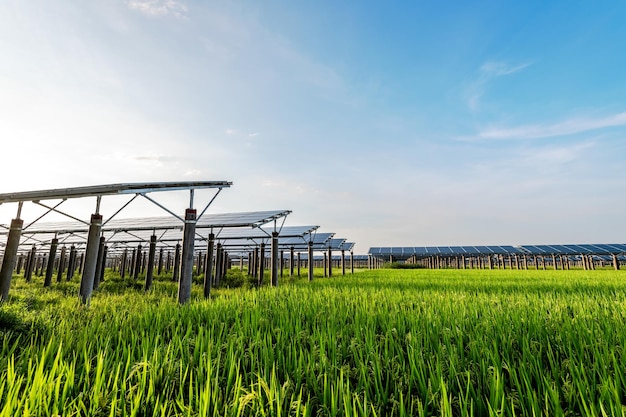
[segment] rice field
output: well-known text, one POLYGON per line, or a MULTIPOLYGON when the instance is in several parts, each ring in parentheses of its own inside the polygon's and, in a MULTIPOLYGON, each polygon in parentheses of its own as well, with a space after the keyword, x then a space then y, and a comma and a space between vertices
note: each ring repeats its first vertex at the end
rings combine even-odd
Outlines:
POLYGON ((195 301, 181 307, 176 302, 176 286, 166 279, 157 280, 152 291, 144 293, 141 283, 109 275, 94 296, 89 308, 80 307, 77 283, 65 283, 44 289, 36 277, 29 285, 16 276, 10 302, 0 305, 0 416, 387 416, 392 415, 435 416, 618 416, 626 414, 626 271, 377 270, 309 282, 287 279, 277 288, 214 290, 211 300, 202 300, 199 285, 194 290, 195 301))

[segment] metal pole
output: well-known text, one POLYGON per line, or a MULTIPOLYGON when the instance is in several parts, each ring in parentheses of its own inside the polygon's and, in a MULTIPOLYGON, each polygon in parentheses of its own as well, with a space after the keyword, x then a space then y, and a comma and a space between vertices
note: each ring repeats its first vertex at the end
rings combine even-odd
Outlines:
POLYGON ((177 243, 175 247, 174 264, 173 266, 172 281, 176 282, 179 281, 180 275, 181 252, 181 247, 180 243, 177 243))

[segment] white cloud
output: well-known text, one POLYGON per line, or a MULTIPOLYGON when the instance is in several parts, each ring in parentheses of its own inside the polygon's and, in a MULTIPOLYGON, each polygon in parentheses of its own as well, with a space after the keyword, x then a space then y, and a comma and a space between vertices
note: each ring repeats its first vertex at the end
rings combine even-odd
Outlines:
POLYGON ((534 139, 569 135, 611 127, 626 126, 626 112, 598 118, 575 118, 552 124, 535 124, 516 126, 512 127, 500 126, 487 127, 479 132, 476 136, 462 139, 471 141, 482 140, 515 140, 534 139))
POLYGON ((127 3, 129 8, 139 11, 147 15, 154 16, 158 16, 173 15, 180 18, 185 17, 188 11, 188 7, 180 1, 174 0, 128 0, 127 3))
POLYGON ((510 65, 504 62, 490 61, 485 63, 481 66, 478 78, 472 82, 466 92, 467 96, 468 107, 475 111, 480 109, 480 101, 485 93, 487 86, 492 79, 499 77, 513 74, 522 70, 531 65, 531 63, 524 63, 517 65, 510 65))

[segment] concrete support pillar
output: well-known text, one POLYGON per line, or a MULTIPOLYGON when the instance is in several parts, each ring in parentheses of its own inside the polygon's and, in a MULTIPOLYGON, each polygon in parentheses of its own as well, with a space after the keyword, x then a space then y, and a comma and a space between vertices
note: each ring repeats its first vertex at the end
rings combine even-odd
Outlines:
POLYGON ((62 245, 58 263, 57 272, 57 282, 61 282, 65 267, 66 263, 66 247, 62 245))
POLYGON ((616 254, 612 254, 612 260, 613 266, 615 270, 619 270, 620 268, 619 260, 618 259, 616 254))
MULTIPOLYGON (((308 260, 307 264, 308 270, 308 280, 312 282, 314 274, 313 261, 313 242, 309 240, 308 245, 308 260)), ((370 257, 370 270, 371 268, 371 255, 370 257)))
POLYGON ((73 244, 70 248, 70 250, 67 264, 67 268, 66 281, 70 281, 73 277, 77 267, 78 266, 77 251, 76 247, 73 244))
POLYGON ((523 266, 524 270, 527 270, 528 268, 528 264, 527 257, 524 253, 524 255, 522 255, 523 259, 523 266))
POLYGON ((279 252, 279 266, 280 272, 279 274, 280 278, 283 278, 284 274, 285 264, 284 252, 285 251, 281 250, 279 252))
POLYGON ((345 254, 345 250, 341 250, 341 262, 342 276, 345 276, 346 270, 345 254))
POLYGON ((0 270, 0 291, 1 301, 7 301, 11 282, 17 259, 17 253, 23 225, 23 220, 19 218, 22 203, 19 203, 18 214, 16 218, 11 221, 9 232, 4 252, 2 263, 0 270))
POLYGON ((278 232, 272 232, 271 243, 271 259, 270 263, 271 269, 271 284, 274 288, 278 286, 278 270, 280 264, 282 270, 282 252, 281 255, 281 260, 278 259, 279 254, 278 247, 278 232))
POLYGON ((137 280, 139 276, 141 269, 141 263, 143 254, 142 251, 142 246, 143 245, 139 244, 136 251, 135 263, 133 271, 133 279, 137 280))
POLYGON ((56 252, 58 245, 58 238, 54 237, 51 242, 50 249, 48 257, 48 262, 44 282, 44 287, 50 287, 52 282, 52 277, 54 270, 54 264, 56 256, 56 252))
POLYGON ((168 273, 171 271, 172 267, 171 262, 172 262, 171 255, 171 251, 168 250, 166 255, 165 268, 165 272, 168 273))
POLYGON ((299 251, 297 254, 297 273, 298 279, 301 275, 301 254, 299 251))
POLYGON ((124 249, 122 256, 120 268, 120 276, 123 280, 125 278, 128 256, 128 249, 124 249))
POLYGON ((194 275, 199 276, 203 271, 203 254, 201 250, 198 254, 197 259, 196 270, 196 274, 194 275))
POLYGON ((259 266, 258 285, 262 287, 264 279, 265 259, 265 243, 261 243, 259 249, 259 256, 258 260, 259 266))
POLYGON ((93 283, 93 290, 97 290, 99 286, 101 279, 101 275, 103 271, 103 265, 105 260, 104 255, 105 239, 102 235, 99 240, 97 259, 96 262, 95 275, 93 283))
POLYGON ((328 276, 331 277, 332 277, 332 259, 333 261, 332 254, 332 248, 329 247, 328 250, 328 276))
POLYGON ((147 263, 147 254, 146 252, 142 252, 140 268, 141 273, 142 275, 145 271, 147 263))
POLYGON ((328 257, 326 252, 324 252, 323 255, 323 266, 324 272, 323 276, 326 277, 328 277, 328 257))
POLYGON ((293 246, 290 249, 290 258, 289 265, 290 273, 290 277, 293 277, 294 275, 294 255, 295 255, 293 246))
POLYGON ((207 243, 206 264, 204 278, 204 283, 203 290, 205 298, 209 298, 213 281, 213 265, 215 237, 214 233, 209 233, 207 243))
POLYGON ((219 286, 221 280, 223 276, 223 270, 224 272, 223 263, 223 256, 224 254, 222 249, 222 245, 219 243, 217 243, 216 248, 216 257, 215 276, 215 280, 214 282, 216 287, 219 286))
POLYGON ((553 268, 555 270, 559 269, 558 268, 557 260, 556 255, 553 254, 552 256, 553 268))
POLYGON ((183 304, 189 301, 191 294, 193 275, 194 246, 196 225, 197 221, 196 218, 197 213, 195 209, 190 208, 185 211, 185 221, 183 231, 183 238, 181 259, 180 266, 180 276, 178 288, 178 300, 179 304, 183 304))
POLYGON ((354 274, 354 255, 352 249, 350 252, 350 264, 351 274, 354 274))
POLYGON ((91 215, 91 220, 89 230, 82 277, 81 281, 80 292, 81 302, 88 305, 89 304, 94 285, 94 280, 96 276, 96 266, 98 258, 99 242, 102 224, 102 216, 96 213, 91 215))
POLYGON ((160 247, 158 261, 157 274, 160 275, 161 275, 163 270, 164 256, 164 249, 160 247))
POLYGON ((106 244, 103 249, 103 260, 101 266, 101 268, 99 274, 99 280, 100 282, 104 282, 104 276, 107 264, 108 248, 106 244))
POLYGON ((179 281, 180 277, 181 252, 181 247, 180 243, 177 243, 175 247, 174 261, 173 265, 172 274, 172 281, 177 282, 179 281))
POLYGON ((153 284, 154 269, 155 263, 156 249, 156 245, 157 237, 153 234, 150 238, 148 257, 145 285, 144 289, 147 291, 151 289, 153 284))
POLYGON ((28 260, 24 274, 24 276, 26 280, 26 282, 30 282, 31 281, 35 265, 36 256, 37 254, 37 250, 35 245, 33 245, 29 254, 28 260))
POLYGON ((252 270, 253 274, 253 278, 255 278, 258 283, 259 273, 259 269, 260 249, 260 245, 259 247, 255 247, 253 255, 253 268, 252 270))

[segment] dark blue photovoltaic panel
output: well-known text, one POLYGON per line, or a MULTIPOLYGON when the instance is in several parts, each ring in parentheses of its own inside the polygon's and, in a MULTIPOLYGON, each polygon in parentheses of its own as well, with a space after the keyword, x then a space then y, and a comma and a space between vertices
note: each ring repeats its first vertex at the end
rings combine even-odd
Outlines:
POLYGON ((479 253, 484 254, 491 254, 492 252, 488 247, 484 246, 476 246, 474 247, 479 253))
POLYGON ((454 253, 451 249, 450 247, 439 247, 440 254, 449 256, 454 255, 454 253))
POLYGON ((415 254, 418 256, 423 256, 427 255, 427 252, 425 247, 414 247, 413 250, 414 254, 415 254))
POLYGON ((455 254, 460 255, 465 254, 465 252, 463 248, 459 246, 451 246, 450 248, 455 254))
POLYGON ((587 244, 584 244, 580 245, 576 245, 584 249, 590 253, 597 254, 600 252, 592 245, 587 244))
POLYGON ((425 247, 425 250, 428 255, 435 255, 439 254, 439 251, 437 247, 425 247))
POLYGON ((495 252, 493 253, 502 254, 520 254, 521 252, 520 250, 512 246, 501 245, 499 246, 489 247, 495 252))
POLYGON ((463 250, 468 254, 473 255, 480 254, 480 251, 474 246, 462 246, 463 250))

